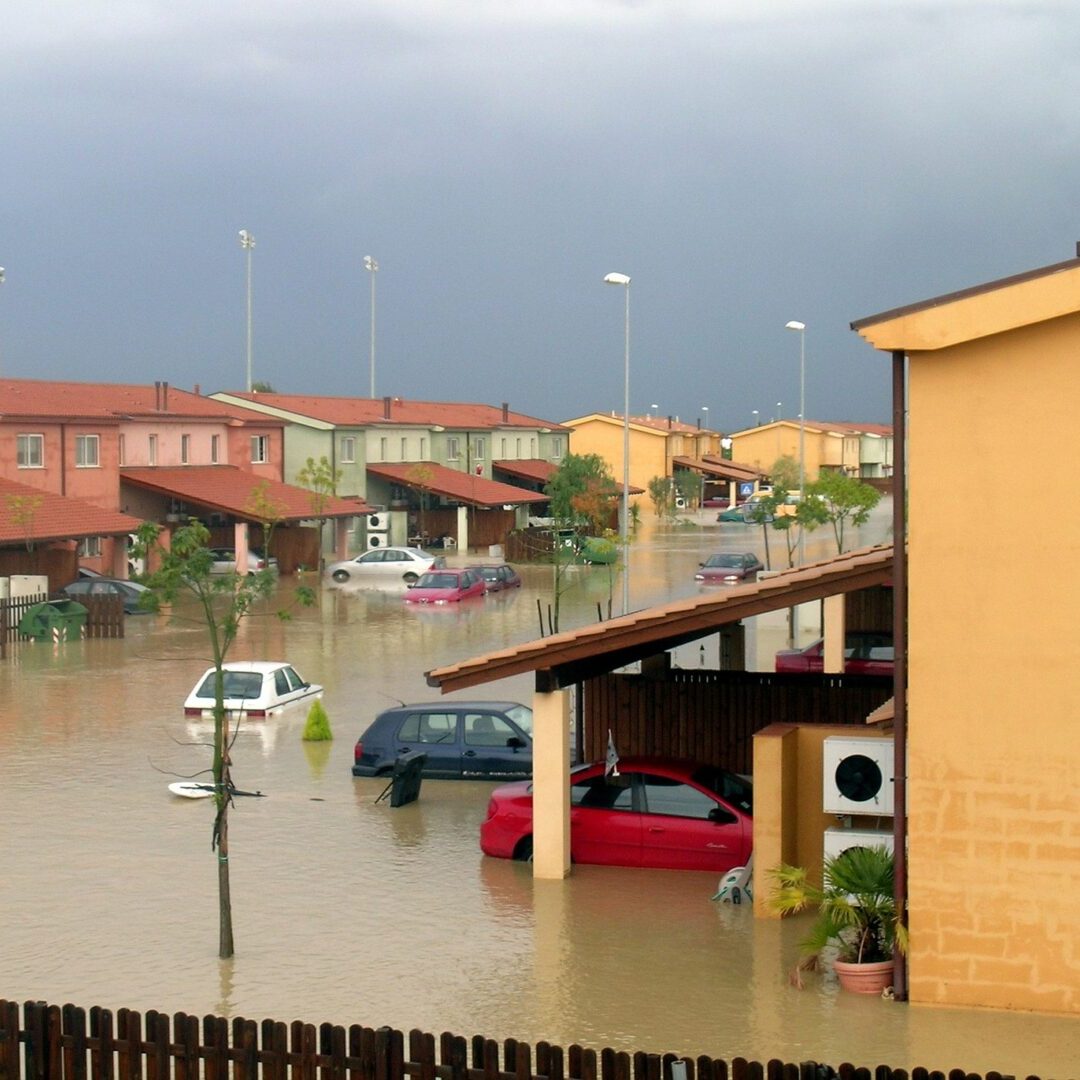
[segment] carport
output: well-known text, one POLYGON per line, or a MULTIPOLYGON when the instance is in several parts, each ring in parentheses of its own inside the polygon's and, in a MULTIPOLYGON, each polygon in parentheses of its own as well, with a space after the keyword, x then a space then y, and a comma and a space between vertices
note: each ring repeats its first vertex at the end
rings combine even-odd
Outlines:
POLYGON ((717 632, 722 627, 749 617, 811 601, 824 601, 825 672, 843 672, 846 594, 890 583, 893 570, 893 545, 882 545, 854 551, 787 571, 713 595, 663 605, 428 671, 427 682, 445 692, 461 690, 527 672, 535 672, 533 793, 534 839, 533 871, 535 878, 562 879, 570 872, 569 812, 570 690, 575 686, 717 632))

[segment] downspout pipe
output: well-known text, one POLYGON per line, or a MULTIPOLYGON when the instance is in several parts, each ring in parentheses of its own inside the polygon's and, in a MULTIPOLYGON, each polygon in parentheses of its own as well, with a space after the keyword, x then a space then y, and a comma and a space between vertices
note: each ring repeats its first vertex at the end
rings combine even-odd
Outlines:
MULTIPOLYGON (((907 799, 906 795, 907 703, 907 612, 908 606, 906 524, 907 493, 906 470, 906 356, 903 350, 892 351, 893 501, 893 543, 894 547, 893 602, 894 674, 893 680, 894 714, 893 736, 894 740, 894 899, 903 923, 907 924, 907 799)), ((907 957, 896 950, 894 957, 894 996, 896 1000, 908 1001, 908 980, 907 957)))

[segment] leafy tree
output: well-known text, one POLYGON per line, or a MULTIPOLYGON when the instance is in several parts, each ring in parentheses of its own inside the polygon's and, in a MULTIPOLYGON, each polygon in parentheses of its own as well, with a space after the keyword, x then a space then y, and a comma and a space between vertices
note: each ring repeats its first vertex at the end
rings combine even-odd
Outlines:
POLYGON ((774 462, 770 475, 773 488, 783 488, 786 492, 799 491, 800 473, 798 461, 790 455, 783 455, 774 462))
POLYGON ((424 518, 426 502, 426 496, 434 480, 435 473, 431 465, 421 462, 410 466, 406 473, 406 478, 410 484, 416 487, 418 491, 419 518, 418 523, 421 536, 426 535, 424 518))
MULTIPOLYGON (((544 490, 549 499, 554 526, 554 607, 553 628, 558 631, 560 599, 565 589, 565 572, 572 563, 578 547, 577 534, 585 528, 596 534, 601 534, 621 493, 614 480, 604 459, 595 454, 576 455, 568 454, 562 460, 559 467, 551 476, 544 490), (575 535, 568 545, 561 542, 561 534, 569 530, 575 535)), ((613 587, 614 571, 609 570, 609 609, 611 602, 610 591, 613 587)))
POLYGON ((265 381, 253 381, 252 386, 252 391, 259 393, 274 393, 276 392, 270 383, 265 381))
POLYGON ((880 500, 882 494, 871 486, 841 472, 831 470, 822 472, 817 480, 807 486, 807 498, 817 503, 817 513, 822 524, 831 523, 839 554, 843 554, 846 527, 858 528, 865 523, 880 500))
MULTIPOLYGON (((228 815, 235 789, 231 780, 230 733, 225 714, 223 666, 242 622, 274 588, 275 576, 268 568, 254 574, 240 573, 214 574, 209 529, 195 518, 175 531, 168 546, 161 544, 158 525, 147 521, 138 529, 135 554, 145 560, 147 566, 157 566, 143 579, 149 590, 140 602, 153 611, 184 597, 193 600, 201 622, 206 628, 215 674, 214 726, 212 772, 216 812, 212 832, 212 849, 217 854, 219 902, 219 957, 230 958, 234 953, 229 861, 228 815)), ((306 604, 314 599, 310 589, 298 590, 298 600, 306 604)), ((271 522, 263 532, 268 551, 271 522)), ((279 612, 279 617, 288 618, 288 612, 279 612)), ((251 498, 258 503, 258 492, 251 498)))
POLYGON ((648 481, 647 488, 656 516, 662 519, 669 519, 674 516, 676 492, 675 486, 671 478, 664 476, 655 476, 648 481))
POLYGON ((43 496, 35 495, 4 494, 4 502, 12 522, 24 531, 27 551, 32 552, 34 548, 34 523, 36 514, 43 502, 43 496))
POLYGON ((697 474, 691 470, 683 468, 675 468, 673 478, 674 494, 676 498, 682 498, 687 505, 697 505, 700 498, 701 482, 697 474))
POLYGON ((321 571, 323 561, 323 535, 325 524, 325 511, 331 497, 337 494, 337 486, 343 475, 342 470, 333 468, 328 458, 323 454, 317 461, 312 457, 308 457, 303 468, 298 471, 296 478, 299 485, 308 489, 311 493, 312 516, 319 522, 319 567, 321 571))

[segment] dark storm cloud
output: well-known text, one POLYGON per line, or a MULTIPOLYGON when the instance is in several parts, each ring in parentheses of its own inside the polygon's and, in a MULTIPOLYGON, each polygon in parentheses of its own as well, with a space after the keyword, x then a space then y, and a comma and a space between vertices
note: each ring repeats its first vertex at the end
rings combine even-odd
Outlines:
POLYGON ((731 429, 798 406, 798 339, 783 328, 790 318, 807 322, 807 414, 812 418, 886 420, 889 366, 846 328, 852 318, 1070 256, 1080 230, 1076 213, 1078 18, 1072 4, 804 2, 475 3, 319 2, 160 5, 98 1, 31 6, 6 16, 0 51, 7 83, 0 132, 6 166, 0 218, 0 372, 26 376, 168 381, 211 389, 241 386, 245 374, 242 227, 255 234, 255 374, 283 390, 364 394, 368 385, 369 284, 361 258, 376 255, 378 393, 510 403, 551 419, 622 406, 622 293, 600 283, 609 270, 631 274, 631 408, 659 410, 731 429))

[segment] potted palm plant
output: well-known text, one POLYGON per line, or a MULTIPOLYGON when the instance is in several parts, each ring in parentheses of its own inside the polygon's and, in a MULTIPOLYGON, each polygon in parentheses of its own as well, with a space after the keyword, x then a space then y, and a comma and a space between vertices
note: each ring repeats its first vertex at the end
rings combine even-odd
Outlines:
POLYGON ((818 970, 827 951, 836 953, 832 964, 843 988, 864 993, 879 993, 892 984, 894 947, 906 952, 907 933, 894 898, 894 862, 892 853, 884 846, 856 847, 825 859, 821 889, 810 883, 806 869, 783 864, 769 872, 776 887, 769 903, 780 914, 795 914, 816 903, 819 912, 809 934, 799 945, 803 956, 792 975, 792 981, 801 988, 803 971, 818 970))

